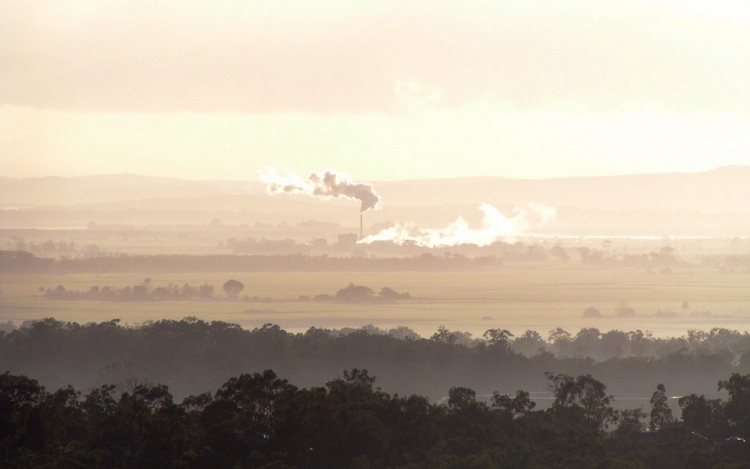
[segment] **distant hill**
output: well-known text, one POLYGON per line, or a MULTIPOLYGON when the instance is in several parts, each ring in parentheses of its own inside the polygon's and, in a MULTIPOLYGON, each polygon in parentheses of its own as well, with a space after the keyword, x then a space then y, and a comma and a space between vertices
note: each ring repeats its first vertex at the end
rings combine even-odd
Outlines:
POLYGON ((691 210, 715 212, 747 211, 750 198, 750 165, 725 167, 702 173, 674 173, 589 177, 577 177, 531 180, 485 177, 451 179, 380 182, 376 186, 386 203, 402 205, 406 200, 411 206, 465 204, 480 202, 494 203, 500 205, 519 205, 531 202, 542 203, 560 207, 573 207, 598 210, 691 210))
POLYGON ((233 195, 263 192, 263 186, 258 182, 238 181, 186 180, 174 178, 154 177, 129 174, 118 174, 114 175, 99 175, 69 178, 65 177, 19 178, 0 177, 0 207, 66 206, 163 198, 190 198, 223 195, 233 195))
MULTIPOLYGON (((383 210, 365 213, 365 226, 381 225, 396 221, 413 222, 424 228, 442 227, 462 216, 474 225, 480 223, 481 214, 477 209, 481 203, 490 203, 509 215, 515 206, 537 203, 556 207, 558 214, 556 222, 543 231, 552 234, 750 236, 750 166, 731 166, 700 173, 645 174, 599 177, 579 177, 533 180, 485 177, 427 180, 370 181, 382 198, 383 210)), ((122 174, 79 177, 12 178, 0 177, 0 228, 84 227, 90 222, 108 224, 205 224, 216 218, 227 224, 294 223, 310 220, 341 224, 346 229, 358 229, 358 202, 343 200, 323 201, 300 195, 268 196, 261 181, 190 180, 122 174)))

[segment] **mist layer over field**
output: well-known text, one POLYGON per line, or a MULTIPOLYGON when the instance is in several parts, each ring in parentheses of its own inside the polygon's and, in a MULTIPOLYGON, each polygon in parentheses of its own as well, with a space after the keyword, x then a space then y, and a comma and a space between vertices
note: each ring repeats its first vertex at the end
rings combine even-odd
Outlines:
POLYGON ((291 331, 303 331, 310 327, 357 327, 368 324, 386 328, 405 325, 428 337, 441 325, 480 336, 489 327, 501 327, 519 335, 529 328, 544 334, 558 326, 573 331, 586 327, 627 330, 648 330, 658 336, 680 336, 690 329, 708 330, 714 327, 745 328, 750 321, 750 305, 746 294, 750 289, 750 276, 695 268, 673 273, 652 273, 632 268, 606 268, 538 263, 511 265, 492 271, 431 272, 303 272, 154 273, 149 275, 152 288, 174 284, 211 285, 215 287, 215 298, 184 301, 68 301, 45 298, 38 289, 54 289, 61 284, 66 290, 88 291, 94 286, 120 288, 143 284, 144 274, 72 274, 61 276, 37 275, 3 275, 0 320, 18 322, 52 316, 70 322, 106 321, 115 318, 131 324, 160 319, 181 319, 188 316, 234 322, 250 328, 273 322, 291 331), (385 287, 410 294, 410 299, 391 302, 358 302, 314 301, 316 295, 332 295, 351 282, 371 288, 376 292, 385 287), (220 288, 228 279, 236 279, 245 286, 239 298, 228 298, 220 288), (602 314, 587 318, 583 312, 589 308, 596 308, 602 314))

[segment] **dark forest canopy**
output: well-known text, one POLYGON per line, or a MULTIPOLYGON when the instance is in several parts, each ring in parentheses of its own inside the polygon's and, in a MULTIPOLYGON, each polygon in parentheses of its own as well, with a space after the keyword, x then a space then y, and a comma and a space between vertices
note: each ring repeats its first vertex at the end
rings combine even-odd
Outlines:
POLYGON ((166 385, 133 381, 121 386, 105 384, 84 392, 69 386, 50 393, 33 378, 7 373, 0 375, 0 463, 3 467, 74 468, 227 468, 364 468, 425 469, 429 468, 598 469, 743 469, 750 465, 750 375, 733 374, 716 384, 729 395, 726 399, 707 399, 693 393, 680 400, 681 418, 676 418, 663 404, 666 388, 660 383, 651 396, 650 409, 635 408, 616 410, 606 384, 590 375, 546 374, 546 386, 552 395, 549 407, 539 410, 528 392, 519 390, 512 394, 493 392, 489 400, 481 400, 472 388, 452 386, 444 403, 434 403, 419 395, 400 396, 383 392, 367 369, 352 368, 321 386, 300 388, 270 370, 233 376, 209 392, 188 396, 178 404, 166 385))
POLYGON ((673 395, 695 393, 715 395, 715 382, 733 373, 750 373, 750 335, 718 328, 709 332, 691 331, 684 337, 667 339, 653 338, 639 331, 627 333, 614 330, 603 334, 594 329, 584 329, 575 335, 555 329, 546 340, 532 331, 515 338, 502 329, 489 329, 482 340, 466 341, 466 333, 453 332, 441 327, 431 338, 421 338, 404 326, 386 332, 371 326, 345 331, 312 328, 303 333, 290 333, 271 323, 251 331, 237 325, 218 321, 210 322, 195 319, 153 321, 139 326, 122 326, 118 320, 84 325, 47 319, 32 322, 9 332, 0 332, 0 369, 32 377, 51 388, 71 385, 84 390, 106 383, 123 383, 132 378, 164 383, 179 397, 210 391, 232 376, 271 368, 302 386, 319 386, 338 375, 343 368, 366 368, 379 377, 379 385, 389 392, 420 394, 436 400, 443 398, 446 389, 459 385, 470 387, 483 396, 495 391, 512 392, 518 388, 536 392, 545 390, 544 372, 591 375, 607 383, 615 395, 646 398, 659 383, 664 383, 673 395), (599 362, 589 356, 602 356, 599 362))

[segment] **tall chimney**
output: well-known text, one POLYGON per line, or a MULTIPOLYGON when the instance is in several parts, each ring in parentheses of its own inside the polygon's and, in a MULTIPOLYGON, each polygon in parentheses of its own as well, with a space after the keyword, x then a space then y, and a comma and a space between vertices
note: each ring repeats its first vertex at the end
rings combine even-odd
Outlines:
POLYGON ((362 240, 363 238, 363 216, 361 211, 360 214, 360 231, 359 240, 362 240))

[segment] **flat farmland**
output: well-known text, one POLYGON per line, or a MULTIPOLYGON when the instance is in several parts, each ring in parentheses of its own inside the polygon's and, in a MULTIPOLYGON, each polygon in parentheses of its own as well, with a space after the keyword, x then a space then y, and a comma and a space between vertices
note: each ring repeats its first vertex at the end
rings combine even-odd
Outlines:
POLYGON ((486 329, 500 327, 517 334, 531 328, 544 336, 558 326, 574 333, 584 327, 595 327, 601 330, 647 330, 658 336, 682 335, 689 329, 708 330, 717 326, 745 331, 750 328, 750 274, 730 274, 697 268, 677 270, 670 274, 647 273, 642 269, 596 268, 579 265, 543 264, 509 264, 496 271, 430 272, 349 272, 199 273, 83 274, 56 276, 32 275, 0 275, 0 321, 14 321, 17 325, 26 320, 48 317, 81 323, 119 319, 124 323, 135 324, 150 320, 177 319, 192 316, 202 319, 227 321, 251 328, 272 322, 290 331, 303 331, 312 326, 333 328, 354 327, 370 324, 383 328, 406 325, 425 337, 431 335, 441 325, 480 336, 486 329), (53 288, 61 284, 68 290, 87 291, 91 286, 120 288, 140 284, 149 277, 153 288, 169 284, 214 285, 216 296, 213 300, 124 302, 48 300, 40 295, 39 288, 53 288), (377 292, 384 287, 411 294, 412 299, 389 303, 353 304, 299 300, 300 296, 333 295, 351 282, 369 287, 377 292), (235 279, 246 285, 241 294, 251 300, 234 300, 226 297, 221 287, 229 279, 235 279), (584 318, 582 312, 591 306, 602 312, 602 317, 584 318), (616 311, 626 305, 636 313, 628 317, 619 316, 616 311))

